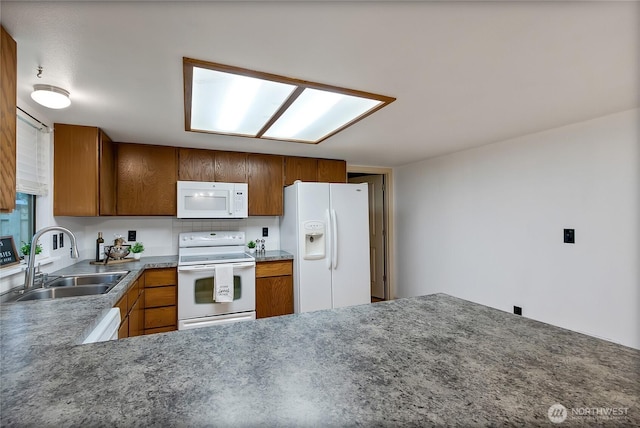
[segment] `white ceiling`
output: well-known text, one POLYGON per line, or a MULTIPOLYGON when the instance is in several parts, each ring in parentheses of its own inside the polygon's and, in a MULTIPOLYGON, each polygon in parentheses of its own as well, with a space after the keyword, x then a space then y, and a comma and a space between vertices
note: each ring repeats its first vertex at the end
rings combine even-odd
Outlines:
POLYGON ((2 24, 18 43, 18 104, 39 116, 57 122, 100 126, 116 141, 346 159, 351 165, 394 166, 638 107, 640 50, 639 35, 640 2, 176 2, 13 2, 4 0, 0 3, 2 24), (398 101, 318 145, 311 145, 184 132, 182 60, 184 56, 396 97, 398 101), (28 97, 35 83, 55 84, 71 91, 72 106, 59 112, 40 108, 28 97), (35 77, 38 65, 45 67, 42 80, 35 77))

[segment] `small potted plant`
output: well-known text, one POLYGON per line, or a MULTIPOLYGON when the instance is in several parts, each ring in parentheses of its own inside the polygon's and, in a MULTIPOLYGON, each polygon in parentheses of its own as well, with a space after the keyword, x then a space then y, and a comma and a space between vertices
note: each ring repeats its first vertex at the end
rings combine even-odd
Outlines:
POLYGON ((249 248, 249 252, 251 253, 255 253, 256 243, 252 240, 248 242, 247 247, 249 248))
POLYGON ((133 253, 134 257, 134 259, 139 260, 141 256, 141 254, 144 250, 144 247, 142 242, 136 242, 131 248, 131 252, 133 253))
MULTIPOLYGON (((26 243, 22 240, 20 250, 24 257, 25 262, 28 263, 31 252, 31 243, 26 243)), ((35 252, 36 256, 40 254, 42 251, 42 247, 40 243, 36 244, 35 252)))

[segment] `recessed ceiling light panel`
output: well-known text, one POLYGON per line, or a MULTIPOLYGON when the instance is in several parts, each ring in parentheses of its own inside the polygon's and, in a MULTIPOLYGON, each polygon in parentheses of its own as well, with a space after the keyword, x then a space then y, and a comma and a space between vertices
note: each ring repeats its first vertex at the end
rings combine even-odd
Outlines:
POLYGON ((205 132, 310 143, 317 143, 344 129, 392 102, 395 98, 321 84, 219 64, 183 58, 185 98, 185 127, 187 131, 205 132))
POLYGON ((193 67, 193 79, 191 125, 192 130, 220 133, 225 133, 255 136, 280 107, 295 88, 294 86, 241 75, 233 74, 202 68, 193 67))
POLYGON ((307 141, 318 141, 369 111, 380 105, 382 101, 313 89, 306 89, 302 93, 269 129, 262 135, 266 138, 307 141))

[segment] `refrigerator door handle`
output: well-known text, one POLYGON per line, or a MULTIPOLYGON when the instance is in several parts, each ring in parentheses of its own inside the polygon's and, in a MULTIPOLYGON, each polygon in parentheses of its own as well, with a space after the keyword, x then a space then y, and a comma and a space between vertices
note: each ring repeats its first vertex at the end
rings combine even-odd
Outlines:
POLYGON ((326 235, 327 239, 326 246, 327 249, 326 260, 327 269, 331 270, 332 262, 332 252, 331 247, 333 240, 331 222, 331 218, 329 208, 326 211, 326 220, 327 228, 326 235))
POLYGON ((337 240, 338 234, 337 226, 336 213, 333 208, 331 211, 331 220, 332 226, 331 224, 332 234, 332 260, 333 270, 337 269, 337 264, 338 254, 337 248, 338 244, 337 240))

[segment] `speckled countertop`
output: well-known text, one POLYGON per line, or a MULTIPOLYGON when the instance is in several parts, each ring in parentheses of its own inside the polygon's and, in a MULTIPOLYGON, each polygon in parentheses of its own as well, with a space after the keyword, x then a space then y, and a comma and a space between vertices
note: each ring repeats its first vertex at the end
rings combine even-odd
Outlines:
MULTIPOLYGON (((603 423, 613 426, 640 426, 640 351, 582 335, 442 294, 197 329, 137 337, 112 342, 78 345, 99 313, 117 300, 117 295, 10 304, 1 307, 0 424, 4 426, 154 426, 162 427, 241 426, 497 426, 552 425, 546 415, 550 405, 560 402, 570 411, 564 426, 603 423), (570 409, 605 408, 627 409, 610 419, 573 415, 570 409)), ((131 281, 142 267, 175 266, 175 259, 145 258, 129 265, 131 281)))
POLYGON ((257 252, 251 255, 255 258, 256 262, 270 261, 289 260, 293 260, 293 255, 285 251, 279 250, 270 250, 263 253, 257 252))

